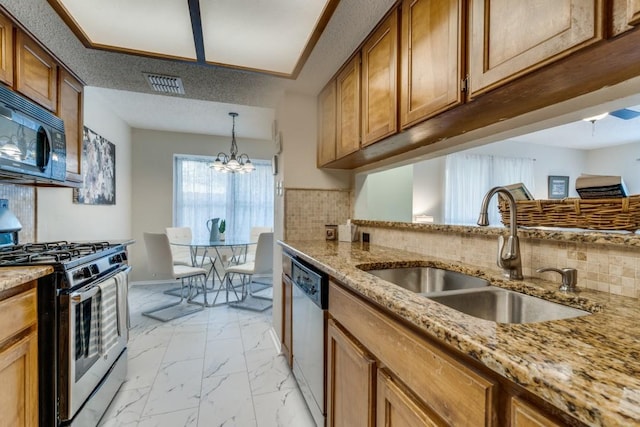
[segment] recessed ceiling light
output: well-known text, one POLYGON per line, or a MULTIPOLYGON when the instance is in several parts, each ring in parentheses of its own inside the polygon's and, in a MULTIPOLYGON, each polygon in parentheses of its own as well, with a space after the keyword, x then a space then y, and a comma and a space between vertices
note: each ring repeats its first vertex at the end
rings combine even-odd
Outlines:
POLYGON ((608 111, 604 113, 600 114, 590 117, 582 119, 583 121, 594 122, 600 120, 604 118, 608 115, 608 111))
POLYGON ((164 75, 147 73, 143 73, 148 83, 153 90, 158 92, 165 93, 185 95, 183 84, 181 78, 173 76, 164 75))

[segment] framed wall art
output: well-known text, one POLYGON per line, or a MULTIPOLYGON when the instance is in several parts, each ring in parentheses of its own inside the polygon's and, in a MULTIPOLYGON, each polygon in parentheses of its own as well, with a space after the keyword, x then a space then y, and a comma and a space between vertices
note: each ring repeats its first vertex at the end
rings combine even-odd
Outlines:
POLYGON ((116 182, 115 175, 116 171, 115 167, 116 157, 114 144, 85 126, 83 130, 83 142, 81 163, 83 182, 82 186, 73 190, 73 202, 78 204, 101 205, 115 205, 116 199, 116 182))
POLYGON ((569 185, 569 176, 548 176, 548 199, 563 199, 568 197, 569 185))

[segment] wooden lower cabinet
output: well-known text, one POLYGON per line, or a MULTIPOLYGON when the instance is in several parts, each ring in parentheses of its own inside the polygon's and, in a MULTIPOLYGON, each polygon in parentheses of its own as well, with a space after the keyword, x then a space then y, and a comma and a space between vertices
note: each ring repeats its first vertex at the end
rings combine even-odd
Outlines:
POLYGON ((1 420, 0 425, 16 427, 38 427, 38 370, 36 292, 34 288, 23 293, 8 298, 0 302, 0 408, 1 420))
POLYGON ((393 380, 392 376, 383 370, 379 370, 377 377, 377 417, 376 426, 381 427, 403 426, 412 427, 436 427, 444 425, 434 416, 418 401, 393 380))
MULTIPOLYGON (((443 344, 422 334, 384 310, 332 280, 329 289, 329 318, 327 334, 327 426, 443 426, 462 427, 466 426, 557 427, 556 416, 547 415, 547 410, 523 400, 529 394, 510 381, 465 358, 443 344)), ((566 415, 574 427, 581 423, 566 415)), ((549 406, 555 415, 562 415, 549 406)))
POLYGON ((537 408, 518 398, 511 398, 511 427, 560 427, 563 425, 557 423, 545 415, 537 408))
POLYGON ((363 348, 338 326, 333 320, 329 320, 327 331, 327 397, 327 422, 328 426, 361 427, 370 427, 374 425, 374 386, 376 365, 373 359, 363 348))

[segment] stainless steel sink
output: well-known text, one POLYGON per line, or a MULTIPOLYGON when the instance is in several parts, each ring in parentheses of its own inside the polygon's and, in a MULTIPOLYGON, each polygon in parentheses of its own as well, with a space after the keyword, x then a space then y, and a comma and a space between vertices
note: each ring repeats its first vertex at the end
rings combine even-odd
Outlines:
POLYGON ((367 270, 367 272, 415 293, 427 293, 476 288, 489 286, 490 283, 484 279, 448 270, 441 269, 433 267, 409 267, 405 268, 395 268, 372 270, 367 270))
POLYGON ((535 297, 496 287, 490 286, 489 287, 466 292, 453 292, 438 294, 424 294, 427 298, 469 315, 480 318, 500 323, 529 323, 564 319, 582 316, 590 314, 589 312, 556 303, 535 297))

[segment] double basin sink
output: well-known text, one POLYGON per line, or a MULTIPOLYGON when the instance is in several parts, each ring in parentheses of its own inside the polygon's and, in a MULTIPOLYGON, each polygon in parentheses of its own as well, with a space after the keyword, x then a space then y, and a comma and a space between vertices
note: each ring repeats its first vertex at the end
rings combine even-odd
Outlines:
POLYGON ((500 323, 529 323, 572 318, 590 314, 589 312, 567 306, 535 297, 493 286, 485 279, 453 271, 432 267, 405 267, 374 270, 365 270, 366 272, 456 310, 475 317, 500 323))

